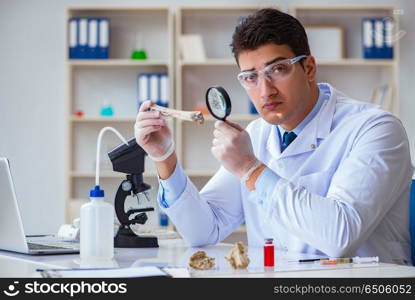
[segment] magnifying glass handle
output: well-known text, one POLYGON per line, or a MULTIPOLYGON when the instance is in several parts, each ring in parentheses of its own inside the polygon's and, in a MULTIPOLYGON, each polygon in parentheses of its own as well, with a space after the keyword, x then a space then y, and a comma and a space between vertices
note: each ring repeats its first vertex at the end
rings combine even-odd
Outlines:
POLYGON ((202 112, 198 111, 184 111, 168 108, 154 104, 150 107, 150 110, 154 110, 159 111, 162 115, 176 118, 188 121, 199 122, 197 123, 201 124, 204 122, 204 118, 202 112))
POLYGON ((228 120, 223 120, 223 122, 224 122, 230 126, 238 130, 238 131, 242 131, 245 129, 243 128, 238 124, 233 122, 232 122, 228 120))

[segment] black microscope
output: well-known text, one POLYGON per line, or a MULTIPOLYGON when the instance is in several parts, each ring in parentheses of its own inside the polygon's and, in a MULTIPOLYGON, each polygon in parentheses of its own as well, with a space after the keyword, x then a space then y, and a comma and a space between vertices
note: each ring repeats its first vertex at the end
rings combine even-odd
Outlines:
POLYGON ((144 164, 146 152, 137 144, 135 138, 131 138, 128 142, 128 147, 125 143, 121 144, 109 152, 108 155, 112 163, 114 171, 127 174, 126 179, 122 181, 117 191, 114 204, 117 217, 121 225, 114 239, 114 246, 121 248, 145 248, 158 247, 158 242, 157 237, 152 236, 140 237, 129 227, 134 224, 144 224, 148 218, 146 212, 154 211, 154 207, 150 207, 135 209, 129 209, 125 212, 125 203, 127 196, 138 197, 143 194, 147 199, 147 194, 151 186, 143 182, 144 164))

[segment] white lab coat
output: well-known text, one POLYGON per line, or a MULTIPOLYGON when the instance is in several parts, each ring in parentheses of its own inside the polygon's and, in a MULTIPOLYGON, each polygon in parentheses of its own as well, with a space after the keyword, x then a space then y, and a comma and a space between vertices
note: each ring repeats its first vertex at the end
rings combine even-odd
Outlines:
POLYGON ((281 177, 263 206, 254 201, 259 191, 251 192, 234 176, 222 167, 199 193, 196 188, 188 178, 184 193, 168 208, 163 208, 189 245, 198 246, 219 243, 245 221, 249 246, 262 246, 264 238, 273 237, 276 245, 289 251, 327 255, 332 257, 361 256, 378 256, 384 262, 410 263, 409 210, 409 188, 413 170, 410 158, 408 140, 401 122, 391 114, 371 104, 352 100, 330 86, 331 96, 329 100, 325 100, 318 114, 312 119, 284 152, 280 153, 277 128, 261 119, 251 122, 247 127, 256 157, 281 177))

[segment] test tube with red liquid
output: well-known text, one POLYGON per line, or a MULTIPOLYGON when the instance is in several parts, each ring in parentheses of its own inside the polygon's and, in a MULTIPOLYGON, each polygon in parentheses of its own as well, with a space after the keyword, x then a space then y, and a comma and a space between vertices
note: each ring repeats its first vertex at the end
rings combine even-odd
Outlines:
POLYGON ((274 249, 273 238, 266 238, 264 242, 264 267, 274 267, 274 249))

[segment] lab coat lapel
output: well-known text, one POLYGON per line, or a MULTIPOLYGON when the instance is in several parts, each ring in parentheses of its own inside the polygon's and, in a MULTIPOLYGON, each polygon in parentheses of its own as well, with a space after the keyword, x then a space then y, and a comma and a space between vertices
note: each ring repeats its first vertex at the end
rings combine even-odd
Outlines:
POLYGON ((270 132, 270 135, 267 142, 267 148, 269 152, 274 159, 278 159, 280 157, 281 153, 279 137, 277 130, 278 130, 276 125, 272 125, 270 132))
POLYGON ((310 121, 297 137, 284 151, 281 155, 281 158, 296 155, 310 151, 315 150, 317 143, 317 137, 316 139, 317 131, 317 123, 315 122, 317 115, 314 119, 310 121))
POLYGON ((331 94, 329 100, 325 101, 317 114, 306 126, 301 132, 297 138, 288 146, 280 156, 280 158, 283 158, 300 154, 315 150, 318 146, 318 139, 324 139, 330 132, 332 125, 335 108, 335 106, 337 99, 337 91, 335 90, 329 85, 331 94))

